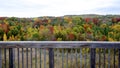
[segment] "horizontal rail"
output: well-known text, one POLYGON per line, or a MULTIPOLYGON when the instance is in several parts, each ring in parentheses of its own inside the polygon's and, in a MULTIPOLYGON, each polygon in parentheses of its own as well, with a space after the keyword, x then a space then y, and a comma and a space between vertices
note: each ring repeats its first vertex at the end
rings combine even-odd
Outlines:
POLYGON ((78 48, 82 47, 87 48, 120 48, 120 42, 114 42, 100 41, 0 41, 0 48, 78 48))
POLYGON ((33 67, 37 68, 39 66, 41 68, 48 68, 46 67, 52 68, 56 68, 57 65, 62 67, 63 68, 65 66, 68 68, 69 68, 69 66, 73 68, 73 67, 78 68, 79 65, 79 63, 81 68, 83 67, 87 68, 87 66, 91 68, 95 68, 97 66, 103 66, 105 68, 107 66, 111 67, 109 66, 111 65, 111 61, 113 62, 112 66, 115 66, 112 68, 115 68, 119 66, 117 65, 120 64, 120 58, 115 58, 119 56, 120 56, 120 51, 118 51, 120 48, 120 42, 116 42, 98 41, 0 41, 0 60, 1 62, 4 61, 5 63, 0 63, 0 68, 2 68, 2 66, 8 67, 6 65, 8 62, 5 62, 8 60, 7 58, 9 57, 9 64, 9 68, 14 68, 16 66, 15 63, 15 56, 17 56, 17 59, 18 67, 22 66, 22 68, 29 68, 29 63, 31 67, 31 68, 33 67), (4 54, 2 54, 2 50, 5 49, 4 52, 4 54), (100 63, 102 62, 98 60, 100 60, 104 61, 104 63, 100 63), (5 48, 8 48, 9 52, 5 50, 8 50, 5 48), (110 65, 106 64, 106 63, 107 61, 109 64, 110 65), (46 66, 47 63, 49 63, 50 64, 46 66), (110 54, 110 52, 112 53, 114 54, 110 54), (34 58, 36 59, 33 60, 33 58, 34 58), (31 57, 28 56, 32 55, 31 56, 31 57), (110 60, 108 61, 107 59, 108 59, 110 60), (48 59, 49 61, 49 62, 47 61, 48 59), (40 65, 40 66, 38 65, 39 63, 40 65), (102 50, 100 49, 103 48, 102 50), (18 49, 20 50, 15 50, 18 49), (8 52, 9 54, 6 53, 8 52), (108 58, 106 58, 107 57, 108 55, 108 58), (39 57, 40 59, 37 58, 39 57), (98 58, 100 59, 95 59, 98 58), (30 60, 31 58, 31 61, 28 60, 30 60), (58 60, 57 62, 55 61, 58 60), (22 62, 21 64, 19 63, 22 62), (3 60, 2 58, 3 56, 3 60), (84 59, 84 63, 83 61, 84 59), (115 63, 119 63, 117 64, 115 63), (46 49, 47 48, 49 49, 46 49), (75 48, 77 49, 74 49, 75 48), (109 49, 110 48, 112 49, 109 49), (115 49, 116 48, 118 49, 115 49), (112 50, 114 51, 111 51, 112 50), (19 54, 16 54, 17 53, 19 54), (34 64, 33 62, 34 61, 34 64))

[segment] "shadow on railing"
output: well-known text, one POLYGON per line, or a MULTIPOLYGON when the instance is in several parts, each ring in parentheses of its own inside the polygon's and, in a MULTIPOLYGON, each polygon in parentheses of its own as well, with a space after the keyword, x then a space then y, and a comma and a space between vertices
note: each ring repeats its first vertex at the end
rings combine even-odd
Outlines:
POLYGON ((108 67, 109 68, 120 68, 120 42, 101 42, 95 41, 97 42, 78 41, 6 41, 2 42, 1 40, 0 45, 0 68, 102 68, 100 67, 104 68, 108 67))

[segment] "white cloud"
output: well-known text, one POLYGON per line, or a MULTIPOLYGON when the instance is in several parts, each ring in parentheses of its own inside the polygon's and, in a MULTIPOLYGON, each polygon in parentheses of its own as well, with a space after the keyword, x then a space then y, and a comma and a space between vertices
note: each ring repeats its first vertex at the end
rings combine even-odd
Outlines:
MULTIPOLYGON (((95 13, 104 14, 104 12, 102 12, 104 9, 108 8, 113 7, 113 8, 117 6, 120 7, 118 2, 120 1, 116 0, 16 0, 18 1, 14 0, 10 1, 11 2, 7 1, 7 3, 5 0, 1 2, 0 3, 0 15, 5 16, 5 15, 8 16, 15 16, 24 17, 39 16, 59 16, 69 14, 84 14, 95 13), (95 9, 100 9, 102 8, 102 9, 101 13, 100 10, 98 11, 95 9)), ((116 11, 118 11, 117 9, 116 11)), ((108 12, 109 14, 109 11, 108 12)))

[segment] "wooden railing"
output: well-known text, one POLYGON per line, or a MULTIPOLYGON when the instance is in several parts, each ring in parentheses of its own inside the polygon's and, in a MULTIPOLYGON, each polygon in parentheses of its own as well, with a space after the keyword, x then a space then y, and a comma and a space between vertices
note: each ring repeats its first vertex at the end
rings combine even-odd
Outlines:
POLYGON ((100 41, 102 42, 95 41, 91 42, 93 41, 86 42, 88 41, 0 41, 0 68, 97 68, 103 67, 102 68, 108 67, 109 68, 120 68, 120 42, 110 42, 100 41), (103 60, 102 62, 100 61, 103 60), (34 57, 34 61, 33 59, 34 57))

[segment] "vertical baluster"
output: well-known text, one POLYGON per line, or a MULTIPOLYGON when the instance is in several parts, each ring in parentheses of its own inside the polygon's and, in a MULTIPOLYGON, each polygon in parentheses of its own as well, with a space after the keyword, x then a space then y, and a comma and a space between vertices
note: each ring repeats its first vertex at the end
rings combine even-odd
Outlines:
POLYGON ((91 64, 90 68, 95 68, 95 61, 96 57, 95 59, 96 55, 96 51, 95 53, 96 49, 95 48, 91 48, 90 51, 90 64, 91 64))
POLYGON ((22 68, 24 68, 24 48, 22 48, 22 68))
POLYGON ((2 68, 2 48, 0 48, 0 68, 2 68))
POLYGON ((30 48, 30 54, 31 58, 30 56, 31 62, 31 68, 32 68, 32 57, 33 59, 32 52, 32 48, 30 48))
POLYGON ((57 66, 55 67, 59 68, 60 67, 59 60, 59 49, 57 47, 57 66))
POLYGON ((114 50, 113 57, 114 55, 113 60, 113 64, 114 68, 115 68, 115 61, 116 49, 112 49, 114 50))
POLYGON ((96 57, 94 58, 98 58, 94 61, 97 61, 95 63, 95 67, 99 67, 99 65, 97 65, 97 64, 99 60, 98 52, 98 48, 97 47, 95 53, 96 51, 96 57))
MULTIPOLYGON (((54 55, 53 54, 54 58, 54 64, 55 66, 54 67, 56 68, 57 62, 57 49, 55 48, 53 49, 54 55)), ((50 49, 48 49, 48 55, 47 53, 48 56, 48 60, 49 58, 49 53, 50 49)))
POLYGON ((101 50, 100 48, 98 53, 99 59, 99 68, 101 68, 101 50))
POLYGON ((42 63, 41 56, 42 58, 41 51, 41 47, 40 50, 40 68, 43 68, 41 67, 42 63))
POLYGON ((7 64, 6 66, 6 48, 4 48, 4 57, 5 63, 4 67, 6 68, 7 64))
POLYGON ((17 49, 13 48, 13 68, 15 68, 16 67, 15 62, 15 50, 17 49))
POLYGON ((46 68, 46 49, 44 49, 44 68, 46 68))
POLYGON ((105 65, 106 60, 105 62, 106 58, 105 54, 106 50, 106 49, 104 47, 103 52, 104 62, 104 66, 103 64, 104 68, 105 68, 106 64, 105 65))
POLYGON ((62 67, 63 68, 64 68, 64 53, 63 52, 64 52, 62 48, 62 67))
POLYGON ((88 67, 90 68, 90 61, 91 63, 90 58, 90 47, 89 49, 88 56, 89 54, 88 61, 88 67))
POLYGON ((66 59, 67 57, 66 62, 67 60, 66 64, 66 68, 68 68, 68 49, 66 49, 66 59))
POLYGON ((54 68, 54 52, 53 48, 49 48, 49 68, 54 68))
POLYGON ((72 47, 71 50, 71 56, 70 54, 71 58, 71 65, 70 63, 71 67, 72 68, 73 67, 72 64, 73 66, 72 61, 73 63, 72 58, 73 58, 72 55, 72 47))
POLYGON ((85 63, 84 66, 85 64, 84 68, 87 68, 87 49, 85 48, 84 55, 85 63))
POLYGON ((119 51, 118 56, 118 67, 120 68, 120 49, 118 49, 118 53, 119 51))
POLYGON ((75 49, 76 59, 76 68, 78 68, 78 57, 77 48, 75 49))
POLYGON ((28 68, 28 48, 26 48, 26 68, 28 68))
POLYGON ((9 48, 9 68, 14 68, 13 59, 13 49, 11 48, 9 48))
POLYGON ((110 60, 111 60, 110 57, 110 49, 108 49, 108 68, 110 68, 110 63, 111 65, 110 60))
POLYGON ((80 48, 80 68, 82 68, 82 48, 80 48))
POLYGON ((19 62, 19 48, 17 48, 17 55, 18 67, 19 68, 20 63, 19 62))
POLYGON ((37 68, 37 48, 35 48, 35 68, 37 68))

